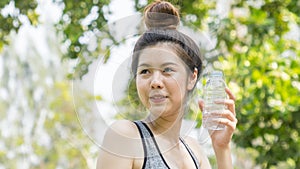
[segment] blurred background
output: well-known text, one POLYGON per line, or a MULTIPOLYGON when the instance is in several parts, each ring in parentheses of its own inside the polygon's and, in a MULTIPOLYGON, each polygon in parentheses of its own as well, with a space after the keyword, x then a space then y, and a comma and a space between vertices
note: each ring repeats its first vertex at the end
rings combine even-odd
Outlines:
MULTIPOLYGON (((129 65, 133 44, 144 29, 141 17, 142 8, 151 1, 142 0, 0 0, 0 169, 13 169, 17 168, 32 169, 62 169, 95 168, 100 143, 106 128, 114 120, 124 118, 134 120, 144 117, 142 108, 136 96, 134 85, 130 79, 129 65)), ((180 9, 181 17, 180 30, 192 36, 204 53, 206 71, 212 68, 223 69, 227 83, 236 96, 236 111, 239 122, 233 140, 233 155, 235 169, 293 169, 300 168, 300 59, 300 1, 296 0, 227 0, 169 0, 180 9)), ((201 139, 201 114, 195 104, 191 103, 191 108, 184 119, 193 126, 189 131, 206 149, 212 164, 215 169, 215 161, 208 140, 201 139)), ((201 95, 201 86, 197 92, 201 95)))

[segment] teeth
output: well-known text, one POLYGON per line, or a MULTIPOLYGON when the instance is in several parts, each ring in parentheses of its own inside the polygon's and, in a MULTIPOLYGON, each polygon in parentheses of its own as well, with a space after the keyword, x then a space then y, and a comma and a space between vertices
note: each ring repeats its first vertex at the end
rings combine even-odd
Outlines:
POLYGON ((161 99, 166 97, 164 96, 154 96, 151 98, 156 99, 161 99))

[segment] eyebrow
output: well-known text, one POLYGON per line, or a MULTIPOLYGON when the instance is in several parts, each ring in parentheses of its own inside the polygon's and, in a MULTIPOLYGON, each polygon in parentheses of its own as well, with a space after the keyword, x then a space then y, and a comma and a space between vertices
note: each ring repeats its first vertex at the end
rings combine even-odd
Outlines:
MULTIPOLYGON (((165 63, 164 63, 160 66, 162 67, 170 65, 173 65, 178 66, 178 64, 171 62, 167 62, 165 63)), ((141 63, 143 64, 138 65, 138 67, 144 67, 142 66, 147 67, 153 67, 151 65, 146 63, 141 63)))

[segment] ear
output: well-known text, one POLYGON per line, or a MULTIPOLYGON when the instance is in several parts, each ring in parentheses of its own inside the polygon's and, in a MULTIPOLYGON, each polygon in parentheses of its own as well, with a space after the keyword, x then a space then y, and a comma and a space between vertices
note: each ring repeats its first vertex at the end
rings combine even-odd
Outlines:
POLYGON ((197 79, 198 69, 196 68, 194 68, 194 72, 189 75, 188 79, 187 90, 189 90, 189 91, 193 89, 197 81, 197 79))

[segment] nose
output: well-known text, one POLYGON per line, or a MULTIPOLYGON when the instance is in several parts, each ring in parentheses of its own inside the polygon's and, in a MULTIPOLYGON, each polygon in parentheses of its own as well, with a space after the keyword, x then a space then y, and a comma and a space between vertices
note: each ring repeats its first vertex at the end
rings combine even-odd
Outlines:
POLYGON ((162 89, 164 87, 163 83, 163 79, 161 78, 163 78, 160 72, 161 71, 155 71, 152 76, 151 80, 151 84, 150 85, 152 89, 162 89))

